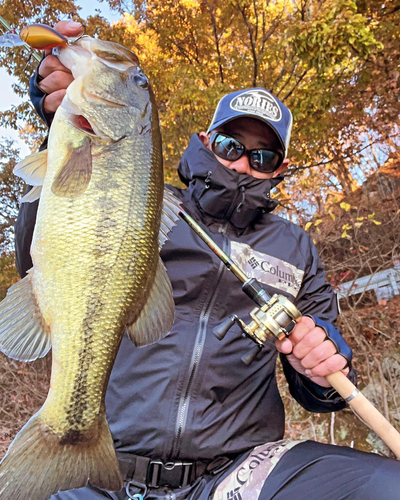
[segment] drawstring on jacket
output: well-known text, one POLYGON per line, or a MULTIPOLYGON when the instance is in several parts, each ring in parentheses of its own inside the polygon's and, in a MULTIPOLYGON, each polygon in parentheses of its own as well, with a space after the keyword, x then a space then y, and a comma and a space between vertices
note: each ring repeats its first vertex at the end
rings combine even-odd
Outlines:
POLYGON ((240 189, 241 194, 242 192, 242 198, 238 206, 237 207, 236 212, 240 213, 243 206, 245 202, 245 190, 246 190, 245 186, 241 186, 240 189))

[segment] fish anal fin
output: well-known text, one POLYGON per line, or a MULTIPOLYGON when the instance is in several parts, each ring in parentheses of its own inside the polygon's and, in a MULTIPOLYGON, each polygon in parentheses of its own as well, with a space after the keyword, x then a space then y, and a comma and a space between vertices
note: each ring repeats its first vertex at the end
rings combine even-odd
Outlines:
POLYGON ((92 165, 91 146, 89 138, 85 137, 79 146, 71 145, 61 167, 58 172, 52 184, 51 191, 57 196, 69 198, 75 198, 83 194, 86 190, 90 182, 92 171, 92 165))
POLYGON ((172 287, 165 268, 160 258, 156 274, 148 299, 137 320, 131 325, 127 327, 127 334, 136 347, 141 347, 155 342, 164 337, 171 329, 173 324, 175 308, 172 292, 172 287))
POLYGON ((33 270, 31 269, 25 277, 9 288, 6 296, 0 304, 0 351, 9 357, 21 361, 31 361, 45 356, 51 347, 50 328, 45 324, 34 294, 32 284, 33 270))
POLYGON ((47 159, 48 155, 47 150, 45 150, 29 155, 23 160, 16 165, 14 169, 14 174, 18 176, 23 179, 26 183, 32 186, 39 186, 43 185, 44 179, 46 174, 47 166, 47 159))
POLYGON ((74 430, 65 436, 57 436, 41 421, 40 412, 32 417, 16 436, 0 466, 0 498, 18 500, 46 500, 59 491, 85 487, 89 479, 92 485, 110 491, 117 491, 123 488, 123 484, 110 431, 104 413, 98 416, 93 426, 85 433, 74 430))

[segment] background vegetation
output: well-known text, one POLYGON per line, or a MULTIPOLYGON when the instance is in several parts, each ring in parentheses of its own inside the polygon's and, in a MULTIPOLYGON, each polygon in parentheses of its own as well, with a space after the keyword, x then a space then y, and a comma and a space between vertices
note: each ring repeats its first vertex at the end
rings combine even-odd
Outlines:
MULTIPOLYGON (((110 6, 121 13, 121 20, 112 24, 98 14, 82 20, 74 0, 0 0, 0 13, 17 30, 34 21, 53 25, 61 18, 72 18, 85 24, 87 33, 120 43, 136 52, 153 85, 159 107, 167 182, 179 183, 175 169, 191 135, 206 129, 218 99, 229 91, 259 85, 271 90, 293 111, 294 123, 290 153, 292 163, 285 183, 274 194, 280 200, 279 211, 311 232, 326 266, 328 279, 336 286, 345 281, 392 267, 395 256, 399 254, 399 165, 400 7, 397 0, 191 0, 108 0, 110 6)), ((355 349, 362 385, 379 407, 397 426, 400 422, 399 395, 400 366, 398 300, 377 302, 373 293, 365 293, 345 301, 341 324, 344 334, 355 349)), ((5 447, 15 433, 40 404, 46 393, 48 370, 47 360, 28 366, 1 358, 0 379, 3 389, 0 401, 0 439, 5 447)), ((0 145, 0 299, 17 276, 13 263, 12 227, 18 210, 18 199, 23 187, 11 173, 20 153, 11 141, 4 140, 0 145)), ((24 99, 22 104, 0 114, 0 124, 17 129, 21 119, 26 124, 19 132, 34 151, 47 133, 29 103, 27 85, 35 65, 21 48, 0 50, 0 64, 19 79, 13 90, 24 99)), ((350 444, 356 424, 349 411, 343 412, 342 421, 306 415, 293 402, 281 385, 288 412, 288 435, 295 437, 301 435, 350 444)), ((355 441, 359 448, 381 450, 372 437, 364 432, 355 441)))

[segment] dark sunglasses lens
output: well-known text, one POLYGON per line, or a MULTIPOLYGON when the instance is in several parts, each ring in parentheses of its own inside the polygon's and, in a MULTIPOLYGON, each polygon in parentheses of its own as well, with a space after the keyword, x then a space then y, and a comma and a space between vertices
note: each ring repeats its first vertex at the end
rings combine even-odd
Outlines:
POLYGON ((281 156, 277 153, 273 151, 265 150, 252 150, 250 157, 250 163, 253 168, 261 172, 267 173, 271 173, 275 171, 281 163, 281 156))
POLYGON ((215 138, 212 144, 212 149, 215 154, 224 159, 231 161, 235 161, 241 157, 244 151, 244 148, 242 144, 233 138, 218 134, 215 138))

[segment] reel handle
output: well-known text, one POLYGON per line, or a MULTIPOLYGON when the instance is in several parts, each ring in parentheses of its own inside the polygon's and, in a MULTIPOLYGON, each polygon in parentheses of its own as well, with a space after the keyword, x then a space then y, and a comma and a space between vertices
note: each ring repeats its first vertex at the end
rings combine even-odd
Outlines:
POLYGON ((261 345, 257 345, 253 348, 246 354, 241 357, 242 362, 247 366, 249 366, 255 359, 259 353, 261 351, 262 347, 261 345))
POLYGON ((236 315, 232 315, 231 317, 226 319, 224 322, 217 326, 213 328, 213 333, 218 340, 223 340, 229 330, 236 322, 238 318, 236 315))

